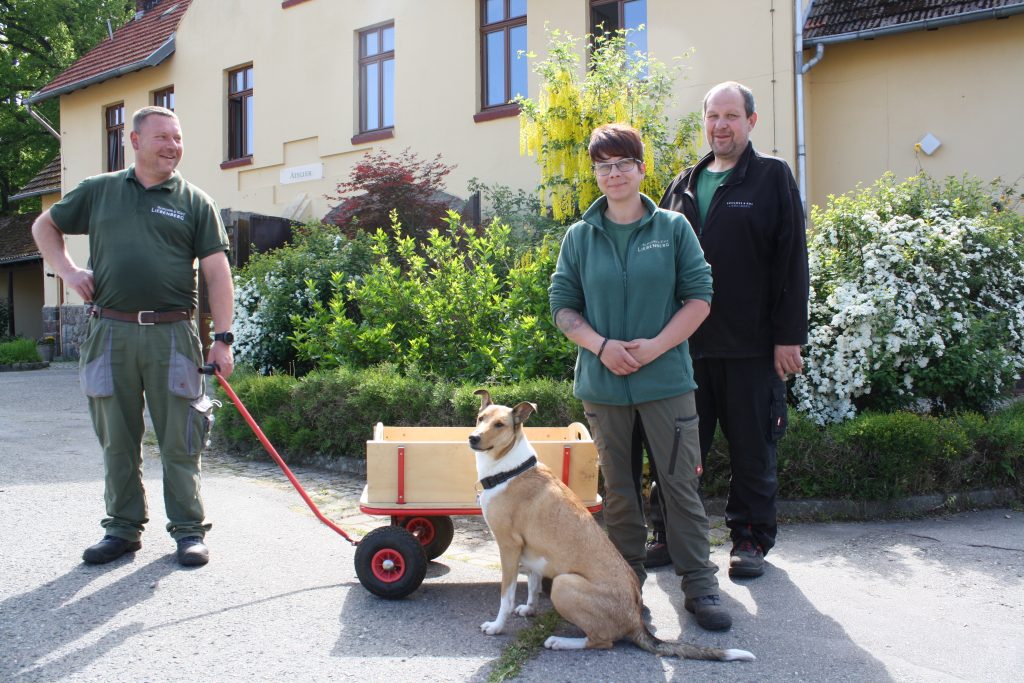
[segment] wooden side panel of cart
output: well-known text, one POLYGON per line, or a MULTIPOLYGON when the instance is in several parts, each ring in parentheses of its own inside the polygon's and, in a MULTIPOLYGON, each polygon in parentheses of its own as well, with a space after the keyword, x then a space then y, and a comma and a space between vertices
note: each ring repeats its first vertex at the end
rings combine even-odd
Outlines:
MULTIPOLYGON (((398 515, 411 513, 456 514, 480 514, 477 499, 478 485, 475 456, 466 443, 471 427, 392 427, 377 423, 373 439, 367 442, 367 484, 360 502, 361 509, 368 514, 398 515)), ((525 427, 525 432, 540 461, 577 494, 588 508, 595 512, 602 506, 597 492, 598 476, 597 451, 587 428, 579 422, 564 427, 525 427)))

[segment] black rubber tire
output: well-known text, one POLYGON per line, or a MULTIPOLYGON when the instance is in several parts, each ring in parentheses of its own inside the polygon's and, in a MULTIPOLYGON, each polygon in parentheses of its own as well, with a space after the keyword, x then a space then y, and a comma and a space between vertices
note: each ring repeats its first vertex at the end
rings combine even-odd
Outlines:
POLYGON ((400 519, 397 523, 418 538, 429 561, 435 559, 444 553, 450 545, 454 536, 454 527, 453 520, 448 516, 413 516, 400 519))
POLYGON ((373 530, 357 544, 355 556, 355 569, 360 582, 371 593, 385 599, 401 599, 411 594, 420 586, 426 574, 427 562, 423 547, 415 536, 403 528, 392 525, 373 530))

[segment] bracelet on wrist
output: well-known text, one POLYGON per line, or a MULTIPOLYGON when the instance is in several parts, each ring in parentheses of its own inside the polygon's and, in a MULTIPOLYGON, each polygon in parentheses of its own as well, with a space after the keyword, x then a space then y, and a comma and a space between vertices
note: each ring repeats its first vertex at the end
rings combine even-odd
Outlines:
POLYGON ((599 349, 598 353, 596 355, 597 358, 600 359, 602 355, 608 341, 608 340, 607 336, 602 342, 599 349))

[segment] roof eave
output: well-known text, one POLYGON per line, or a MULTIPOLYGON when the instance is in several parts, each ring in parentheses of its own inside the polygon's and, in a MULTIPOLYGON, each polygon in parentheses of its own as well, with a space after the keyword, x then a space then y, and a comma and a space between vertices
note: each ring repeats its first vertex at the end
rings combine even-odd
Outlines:
POLYGON ((129 73, 158 65, 168 58, 175 50, 175 33, 172 33, 154 52, 142 59, 81 80, 66 84, 55 89, 36 93, 23 100, 31 105, 80 89, 122 76, 129 73))
POLYGON ((59 184, 56 186, 41 188, 8 196, 8 201, 15 201, 49 194, 58 193, 62 190, 59 184))
POLYGON ((41 260, 43 259, 40 253, 35 253, 37 254, 10 258, 0 258, 0 265, 4 266, 8 265, 31 262, 41 260))
POLYGON ((805 48, 812 48, 819 44, 824 45, 868 39, 907 32, 932 29, 990 19, 1000 19, 1024 13, 1024 2, 1017 5, 973 11, 957 15, 935 19, 927 19, 872 29, 818 37, 804 38, 803 43, 805 48))

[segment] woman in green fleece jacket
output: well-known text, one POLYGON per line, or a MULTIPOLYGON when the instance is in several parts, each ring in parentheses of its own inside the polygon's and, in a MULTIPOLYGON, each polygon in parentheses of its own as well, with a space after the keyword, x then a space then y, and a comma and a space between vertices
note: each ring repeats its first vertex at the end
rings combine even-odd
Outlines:
POLYGON ((686 607, 705 629, 726 630, 732 619, 720 604, 716 565, 710 561, 708 522, 697 490, 701 470, 692 366, 686 341, 709 314, 712 291, 711 272, 692 228, 681 214, 663 210, 638 190, 645 173, 643 145, 638 131, 624 124, 606 124, 592 131, 588 149, 598 185, 603 194, 565 234, 549 290, 550 310, 559 329, 580 348, 575 369, 574 395, 582 400, 599 454, 605 482, 604 518, 610 538, 643 583, 647 575, 643 567, 647 534, 639 488, 639 472, 634 471, 631 444, 635 421, 641 420, 649 441, 666 504, 666 523, 673 566, 681 578, 686 607))

